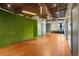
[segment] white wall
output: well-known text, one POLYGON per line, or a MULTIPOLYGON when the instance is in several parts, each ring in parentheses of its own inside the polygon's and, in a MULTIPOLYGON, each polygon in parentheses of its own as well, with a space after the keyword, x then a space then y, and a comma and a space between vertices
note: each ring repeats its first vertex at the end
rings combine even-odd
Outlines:
POLYGON ((78 57, 79 55, 79 3, 78 6, 78 25, 77 23, 78 27, 78 57))
POLYGON ((78 27, 79 23, 79 8, 78 4, 74 4, 74 6, 73 4, 69 4, 68 6, 69 8, 69 5, 72 6, 72 7, 67 10, 67 14, 66 15, 67 19, 66 20, 68 23, 65 24, 69 27, 66 27, 67 31, 64 31, 68 33, 66 33, 67 35, 69 45, 72 45, 70 46, 71 48, 72 55, 76 55, 75 56, 79 55, 78 52, 79 54, 79 48, 78 50, 79 46, 78 43, 79 45, 79 25, 78 27), (71 22, 71 26, 70 24, 71 22))
POLYGON ((46 34, 46 19, 41 18, 37 16, 33 16, 32 18, 37 20, 37 25, 38 23, 37 27, 38 31, 38 35, 46 34))
POLYGON ((65 25, 65 30, 64 28, 65 32, 65 35, 68 41, 68 43, 71 50, 71 13, 72 5, 74 4, 68 4, 68 6, 66 12, 65 25))
POLYGON ((51 24, 51 31, 58 31, 60 28, 59 24, 62 23, 63 23, 63 27, 64 25, 64 20, 61 20, 57 21, 52 21, 51 24))
POLYGON ((77 4, 73 6, 72 13, 72 21, 73 25, 71 26, 73 26, 72 30, 73 28, 72 32, 73 30, 72 41, 73 39, 72 44, 73 42, 72 46, 73 45, 72 49, 73 47, 73 55, 78 55, 78 32, 79 28, 78 30, 78 25, 79 21, 78 23, 79 17, 79 13, 78 8, 79 6, 77 4))

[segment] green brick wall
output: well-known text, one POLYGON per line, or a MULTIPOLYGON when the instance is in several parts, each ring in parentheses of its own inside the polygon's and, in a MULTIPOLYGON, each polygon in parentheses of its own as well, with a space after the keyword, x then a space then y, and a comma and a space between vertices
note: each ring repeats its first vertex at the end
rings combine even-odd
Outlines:
POLYGON ((30 18, 25 18, 25 17, 14 14, 1 10, 0 11, 0 47, 4 47, 10 44, 17 43, 15 42, 26 40, 30 40, 28 39, 33 38, 37 36, 37 21, 30 18))

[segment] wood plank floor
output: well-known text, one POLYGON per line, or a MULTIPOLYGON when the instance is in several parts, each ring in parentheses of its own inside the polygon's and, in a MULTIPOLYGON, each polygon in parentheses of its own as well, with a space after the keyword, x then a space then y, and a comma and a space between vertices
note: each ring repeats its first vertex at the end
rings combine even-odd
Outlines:
POLYGON ((4 48, 0 48, 0 56, 70 56, 71 55, 69 47, 66 39, 64 35, 62 34, 48 33, 48 34, 40 36, 37 38, 35 39, 37 40, 32 40, 19 42, 15 44, 10 45, 4 48))

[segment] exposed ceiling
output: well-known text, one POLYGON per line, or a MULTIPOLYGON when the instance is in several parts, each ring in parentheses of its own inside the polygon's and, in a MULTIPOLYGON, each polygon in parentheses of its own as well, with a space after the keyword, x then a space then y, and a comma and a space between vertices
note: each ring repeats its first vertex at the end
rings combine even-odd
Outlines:
POLYGON ((22 13, 22 10, 32 12, 38 14, 39 14, 39 10, 38 6, 39 8, 38 4, 34 4, 24 3, 7 3, 3 4, 0 4, 1 7, 7 9, 11 11, 13 11, 20 14, 21 13, 28 16, 33 16, 25 13, 22 13))
POLYGON ((53 3, 51 4, 50 3, 46 4, 46 5, 50 11, 50 13, 51 13, 53 17, 64 17, 65 15, 66 10, 67 8, 67 4, 63 3, 53 3))
POLYGON ((35 13, 37 15, 44 18, 47 18, 47 16, 49 16, 49 13, 53 18, 57 18, 57 17, 64 17, 65 16, 65 13, 67 8, 67 4, 64 3, 43 3, 43 4, 41 4, 39 3, 39 4, 38 3, 0 3, 0 7, 13 11, 13 12, 19 13, 19 14, 23 14, 23 15, 30 16, 30 17, 35 15, 31 15, 26 13, 22 13, 23 9, 24 11, 29 11, 29 12, 35 13), (42 10, 42 14, 40 14, 40 6, 42 10), (42 7, 41 6, 42 6, 42 7))

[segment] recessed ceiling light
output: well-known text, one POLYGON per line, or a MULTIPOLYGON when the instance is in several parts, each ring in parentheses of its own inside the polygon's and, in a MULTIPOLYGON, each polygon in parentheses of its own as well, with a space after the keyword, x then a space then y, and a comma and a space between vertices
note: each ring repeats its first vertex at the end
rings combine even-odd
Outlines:
POLYGON ((59 13, 57 10, 56 14, 58 15, 59 13))
POLYGON ((9 5, 8 3, 7 7, 11 7, 10 3, 9 5))
POLYGON ((56 7, 56 4, 54 4, 54 7, 56 7))

